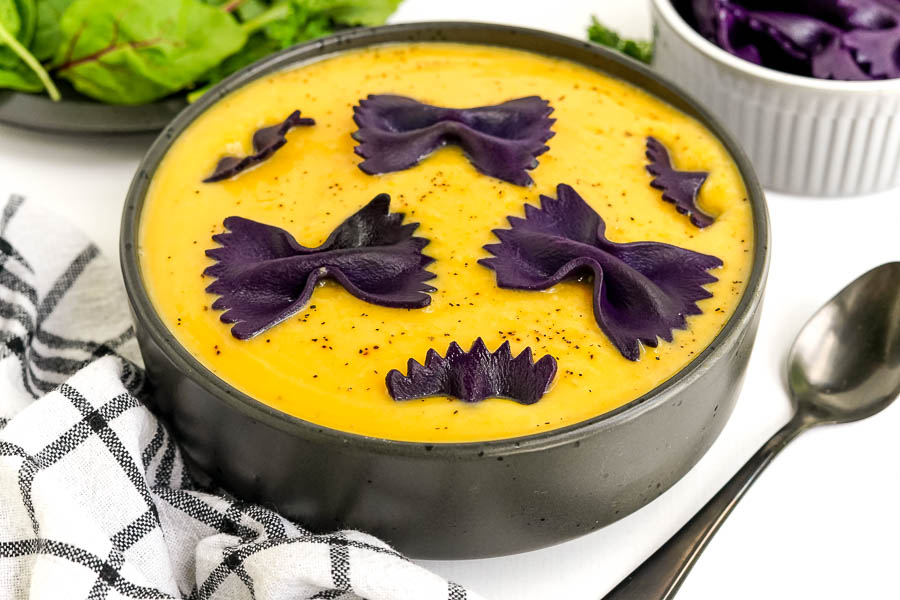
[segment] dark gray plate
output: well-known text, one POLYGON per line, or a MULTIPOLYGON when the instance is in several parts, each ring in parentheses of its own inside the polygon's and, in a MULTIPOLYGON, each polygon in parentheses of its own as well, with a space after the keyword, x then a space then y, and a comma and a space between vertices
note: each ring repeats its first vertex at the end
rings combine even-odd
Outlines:
POLYGON ((188 104, 182 94, 150 104, 130 106, 105 104, 91 100, 79 94, 63 83, 59 85, 63 100, 55 102, 45 95, 0 91, 0 123, 35 130, 71 134, 134 134, 160 131, 188 104))

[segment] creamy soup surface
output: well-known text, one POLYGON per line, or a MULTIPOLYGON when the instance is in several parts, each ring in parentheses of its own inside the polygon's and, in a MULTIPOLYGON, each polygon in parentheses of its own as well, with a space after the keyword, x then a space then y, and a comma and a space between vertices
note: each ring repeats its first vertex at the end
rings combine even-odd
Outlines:
POLYGON ((478 441, 528 435, 577 423, 619 407, 663 383, 707 347, 737 307, 752 266, 752 211, 738 170, 720 142, 700 124, 645 92, 583 66, 530 53, 487 46, 427 43, 381 46, 343 54, 263 78, 228 96, 202 115, 174 143, 153 178, 142 214, 139 245, 143 276, 154 306, 179 341, 207 368, 242 391, 279 410, 328 428, 395 440, 439 442, 478 441), (571 184, 607 223, 607 236, 616 243, 652 239, 720 257, 725 265, 711 272, 719 281, 706 287, 714 296, 699 303, 704 314, 688 317, 688 329, 674 331, 674 342, 644 348, 639 361, 626 360, 602 333, 592 314, 590 284, 572 281, 538 292, 499 289, 493 271, 476 263, 489 255, 481 246, 498 241, 490 230, 507 227, 507 215, 523 216, 524 203, 538 204, 540 193, 553 196, 558 183, 571 184), (314 291, 310 303, 290 319, 247 341, 236 340, 211 305, 217 297, 204 291, 212 280, 201 273, 214 262, 204 254, 227 216, 237 215, 286 229, 304 246, 319 246, 336 226, 383 191, 391 196, 391 210, 421 225, 415 234, 431 240, 424 253, 436 259, 427 269, 436 274, 431 305, 423 309, 395 309, 365 303, 329 280, 314 291), (555 135, 533 171, 534 185, 522 188, 478 173, 457 147, 443 147, 409 170, 376 176, 363 174, 354 150, 352 108, 362 97, 381 93, 405 95, 430 104, 462 108, 494 104, 536 94, 552 103, 555 135), (388 396, 384 377, 394 367, 405 373, 408 358, 423 362, 430 347, 443 354, 452 340, 467 349, 479 335, 492 351, 508 340, 515 355, 529 346, 537 358, 549 353, 558 360, 558 372, 548 392, 533 406, 495 398, 471 404, 445 397, 399 402, 388 396), (698 201, 716 223, 699 230, 651 187, 644 154, 648 134, 666 144, 677 169, 709 171, 698 201), (257 128, 279 122, 296 108, 317 125, 290 130, 286 145, 260 166, 221 183, 201 183, 223 155, 252 153, 250 138, 257 128))

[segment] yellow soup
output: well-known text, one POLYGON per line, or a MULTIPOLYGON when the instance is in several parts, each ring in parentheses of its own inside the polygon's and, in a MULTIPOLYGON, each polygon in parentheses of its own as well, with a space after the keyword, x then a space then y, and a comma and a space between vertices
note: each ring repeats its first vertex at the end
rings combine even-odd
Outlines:
POLYGON ((486 440, 533 434, 583 421, 625 404, 669 379, 712 341, 738 305, 752 262, 752 211, 738 170, 720 142, 700 124, 639 89, 577 64, 520 51, 475 45, 428 43, 388 45, 350 52, 261 79, 223 99, 195 121, 172 146, 153 178, 141 219, 140 256, 144 279, 154 306, 180 342, 208 369, 243 392, 281 411, 329 428, 396 440, 447 442, 486 440), (507 227, 507 215, 522 216, 524 203, 537 204, 540 193, 553 196, 558 183, 568 183, 601 215, 611 241, 655 240, 720 257, 725 265, 712 272, 719 280, 706 287, 714 296, 698 303, 704 314, 688 317, 688 329, 674 331, 674 342, 644 349, 639 361, 626 360, 602 333, 592 314, 591 285, 571 280, 541 292, 499 289, 493 271, 476 263, 489 255, 481 246, 497 241, 490 230, 507 227), (381 192, 391 195, 391 210, 421 224, 416 234, 431 240, 424 252, 436 260, 427 269, 436 274, 431 305, 422 309, 396 309, 365 303, 331 280, 316 288, 309 304, 291 318, 247 341, 236 340, 211 305, 216 298, 204 290, 212 281, 201 273, 214 262, 205 255, 226 217, 236 215, 286 229, 305 247, 319 246, 335 227, 381 192), (456 146, 442 148, 409 170, 374 176, 363 174, 354 150, 352 107, 362 98, 377 93, 399 94, 444 107, 475 107, 535 94, 551 101, 555 134, 531 175, 535 184, 523 188, 478 173, 456 146), (445 397, 395 402, 386 391, 385 376, 394 367, 405 373, 408 358, 423 362, 430 347, 443 354, 452 340, 467 349, 480 335, 492 351, 508 340, 515 355, 530 346, 537 358, 549 353, 558 360, 558 372, 548 392, 533 406, 496 398, 471 404, 445 397), (651 186, 643 151, 648 134, 665 143, 677 169, 710 171, 699 198, 702 209, 715 216, 715 224, 698 230, 651 186), (257 128, 279 122, 296 108, 317 125, 290 130, 286 145, 256 168, 220 183, 201 183, 223 155, 251 153, 250 137, 257 128))

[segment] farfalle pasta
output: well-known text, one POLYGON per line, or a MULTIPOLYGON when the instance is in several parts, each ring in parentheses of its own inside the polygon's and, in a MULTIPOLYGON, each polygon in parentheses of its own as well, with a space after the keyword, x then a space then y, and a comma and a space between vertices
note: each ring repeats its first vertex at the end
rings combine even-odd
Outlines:
POLYGON ((554 122, 549 116, 553 110, 548 101, 536 96, 523 97, 491 106, 463 109, 444 108, 425 104, 408 97, 381 94, 369 96, 354 108, 354 120, 359 128, 352 136, 360 143, 354 151, 366 159, 358 166, 369 175, 409 169, 439 148, 451 144, 459 146, 476 169, 485 174, 517 185, 528 186, 533 182, 527 171, 538 166, 537 157, 550 148, 544 143, 554 135, 550 128, 554 122))
POLYGON ((266 160, 287 142, 286 137, 287 132, 298 126, 310 126, 315 125, 314 119, 302 117, 300 110, 295 110, 279 124, 263 127, 254 132, 252 139, 253 153, 242 157, 227 155, 219 159, 212 173, 203 180, 206 184, 224 180, 235 176, 245 170, 266 160))
POLYGON ((637 241, 620 244, 607 240, 605 222, 570 185, 560 184, 556 189, 557 199, 542 195, 540 208, 525 204, 525 218, 508 216, 511 228, 493 230, 501 243, 484 246, 494 256, 480 261, 485 266, 495 270, 499 287, 533 291, 546 290, 566 279, 587 282, 592 288, 593 315, 597 324, 624 357, 633 361, 640 359, 642 346, 657 347, 658 338, 672 342, 672 329, 685 329, 687 316, 702 313, 696 302, 713 296, 704 286, 717 280, 709 271, 722 266, 722 261, 717 257, 654 241, 637 241))
POLYGON ((205 251, 216 263, 205 269, 204 274, 217 279, 206 288, 208 292, 220 296, 212 305, 213 309, 226 311, 220 317, 224 323, 233 323, 232 334, 239 339, 248 339, 276 325, 298 312, 309 302, 315 288, 325 279, 335 280, 351 294, 369 303, 398 308, 421 308, 428 305, 434 288, 424 282, 435 277, 424 268, 433 260, 421 252, 429 241, 412 235, 418 223, 402 224, 403 215, 389 212, 390 197, 379 195, 337 227, 323 244, 313 249, 300 245, 290 233, 280 228, 235 216, 226 218, 223 224, 228 231, 212 237, 221 246, 205 251))
POLYGON ((470 403, 483 401, 490 398, 506 398, 524 405, 534 404, 548 391, 557 371, 557 362, 552 356, 546 355, 534 362, 531 348, 526 348, 517 356, 513 357, 508 340, 492 353, 479 336, 475 341, 469 351, 465 351, 455 342, 451 342, 444 356, 432 349, 428 351, 423 365, 411 358, 408 362, 406 375, 394 368, 387 374, 386 383, 389 393, 393 399, 402 401, 440 396, 448 396, 470 403))

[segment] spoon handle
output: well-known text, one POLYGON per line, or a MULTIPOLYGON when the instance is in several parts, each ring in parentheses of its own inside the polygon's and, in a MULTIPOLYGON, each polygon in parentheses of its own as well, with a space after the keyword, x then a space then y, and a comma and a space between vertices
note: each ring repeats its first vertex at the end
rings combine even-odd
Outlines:
POLYGON ((703 508, 662 546, 609 593, 602 600, 671 600, 709 541, 745 493, 775 456, 795 437, 813 424, 812 419, 796 412, 791 420, 767 441, 703 508))

